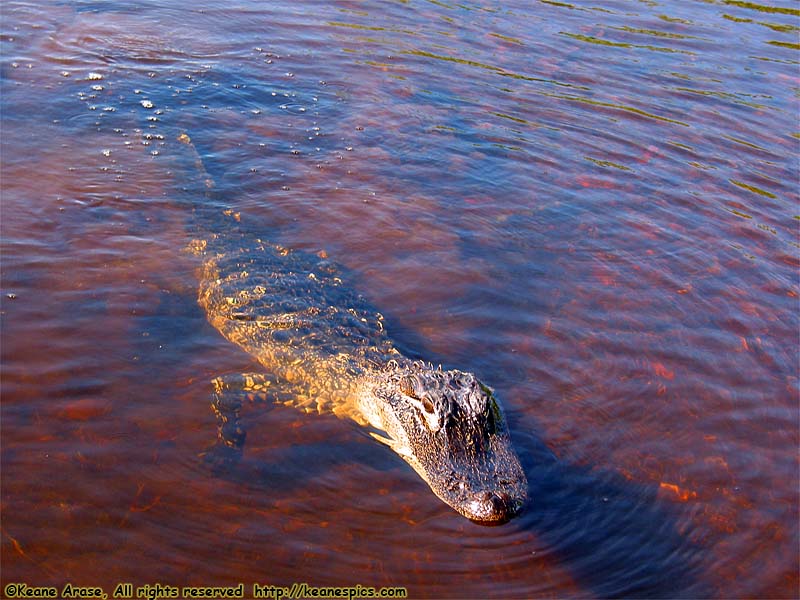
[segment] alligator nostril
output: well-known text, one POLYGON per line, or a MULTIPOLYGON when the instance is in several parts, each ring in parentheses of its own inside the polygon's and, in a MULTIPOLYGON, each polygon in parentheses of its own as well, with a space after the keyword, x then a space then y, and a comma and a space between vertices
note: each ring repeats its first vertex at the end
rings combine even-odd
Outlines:
POLYGON ((482 491, 474 494, 473 506, 476 510, 474 520, 486 523, 503 523, 509 520, 514 514, 514 507, 511 498, 507 493, 503 492, 482 491))

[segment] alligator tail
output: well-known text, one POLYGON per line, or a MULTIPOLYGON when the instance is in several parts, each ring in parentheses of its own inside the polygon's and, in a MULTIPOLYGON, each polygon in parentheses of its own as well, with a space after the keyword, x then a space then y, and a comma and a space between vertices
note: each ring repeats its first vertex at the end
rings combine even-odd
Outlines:
POLYGON ((193 239, 189 247, 195 254, 200 250, 211 250, 207 246, 222 237, 234 238, 235 235, 241 233, 239 225, 240 215, 227 207, 221 198, 213 177, 209 174, 199 153, 188 134, 182 131, 175 139, 177 154, 183 164, 191 173, 181 184, 180 193, 185 199, 185 203, 192 213, 190 232, 193 239))

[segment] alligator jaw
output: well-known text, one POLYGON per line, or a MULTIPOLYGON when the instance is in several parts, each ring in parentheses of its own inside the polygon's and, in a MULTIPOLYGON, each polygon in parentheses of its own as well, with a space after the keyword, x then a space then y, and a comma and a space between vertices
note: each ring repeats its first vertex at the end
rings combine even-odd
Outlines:
POLYGON ((451 453, 449 457, 442 459, 447 468, 440 468, 429 463, 427 470, 415 468, 437 496, 465 517, 479 524, 495 525, 505 523, 520 513, 527 499, 527 480, 506 431, 490 443, 494 447, 481 457, 480 452, 473 453, 469 451, 459 457, 460 449, 451 453))

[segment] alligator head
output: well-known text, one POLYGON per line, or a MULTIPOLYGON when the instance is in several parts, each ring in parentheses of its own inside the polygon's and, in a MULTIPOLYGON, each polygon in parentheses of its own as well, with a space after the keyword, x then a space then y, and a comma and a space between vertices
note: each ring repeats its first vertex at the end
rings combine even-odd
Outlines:
POLYGON ((372 425, 387 435, 372 435, 388 445, 416 470, 439 498, 466 517, 477 522, 488 524, 506 522, 521 510, 527 495, 527 480, 511 442, 504 416, 492 390, 480 382, 473 374, 454 370, 444 371, 417 362, 400 368, 393 360, 384 372, 380 382, 371 392, 375 406, 365 411, 372 425))

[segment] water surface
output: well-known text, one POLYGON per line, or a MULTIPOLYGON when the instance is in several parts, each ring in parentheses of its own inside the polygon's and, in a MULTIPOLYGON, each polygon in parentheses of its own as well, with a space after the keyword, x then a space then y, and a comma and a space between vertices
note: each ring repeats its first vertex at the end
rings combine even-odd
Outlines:
POLYGON ((800 11, 789 1, 581 2, 243 2, 234 4, 174 2, 4 2, 0 26, 2 91, 2 299, 2 584, 114 586, 118 583, 192 585, 275 584, 406 586, 410 597, 549 597, 630 596, 794 597, 798 589, 798 118, 800 11), (198 456, 215 439, 216 425, 209 403, 212 378, 257 367, 209 326, 196 303, 196 259, 189 251, 192 212, 174 191, 201 174, 176 164, 166 143, 183 131, 191 136, 218 191, 217 201, 264 237, 294 248, 324 252, 351 271, 364 295, 386 315, 395 339, 411 354, 476 373, 498 391, 530 483, 530 504, 523 516, 499 528, 475 526, 441 503, 407 465, 349 422, 283 408, 247 410, 248 446, 244 461, 221 478, 208 472, 198 456))

